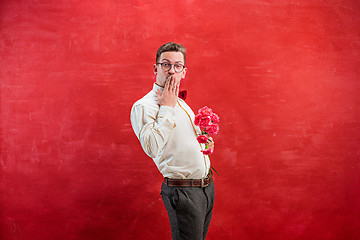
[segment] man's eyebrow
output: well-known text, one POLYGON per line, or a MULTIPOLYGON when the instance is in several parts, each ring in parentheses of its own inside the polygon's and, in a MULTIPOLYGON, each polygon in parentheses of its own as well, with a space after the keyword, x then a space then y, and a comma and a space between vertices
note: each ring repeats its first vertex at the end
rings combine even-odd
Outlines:
MULTIPOLYGON (((164 61, 164 60, 170 62, 172 61, 169 60, 164 58, 164 59, 161 60, 164 61)), ((180 60, 178 61, 174 62, 176 63, 182 63, 182 61, 180 60)))

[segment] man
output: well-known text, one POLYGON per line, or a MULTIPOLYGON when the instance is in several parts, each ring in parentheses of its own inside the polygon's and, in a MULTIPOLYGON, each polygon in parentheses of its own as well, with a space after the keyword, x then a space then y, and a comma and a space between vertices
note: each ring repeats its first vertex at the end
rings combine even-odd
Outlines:
MULTIPOLYGON (((158 50, 156 56, 156 62, 153 66, 153 71, 156 76, 156 80, 151 91, 133 105, 131 112, 131 123, 134 131, 140 142, 143 149, 148 156, 152 158, 164 178, 161 189, 161 195, 169 217, 173 239, 196 240, 205 239, 211 219, 214 200, 214 185, 210 168, 210 159, 200 151, 206 148, 204 144, 199 144, 196 138, 202 131, 193 122, 195 115, 189 106, 182 99, 178 98, 180 81, 185 78, 187 70, 185 64, 186 50, 182 45, 171 42, 163 45, 158 50)), ((212 146, 213 142, 207 143, 212 146)))

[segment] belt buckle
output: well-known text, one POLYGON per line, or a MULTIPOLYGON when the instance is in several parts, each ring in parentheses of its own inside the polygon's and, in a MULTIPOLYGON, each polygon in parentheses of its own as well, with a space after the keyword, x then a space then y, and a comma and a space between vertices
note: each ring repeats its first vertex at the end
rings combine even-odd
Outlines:
POLYGON ((206 187, 204 185, 204 178, 202 178, 201 181, 201 188, 202 188, 206 187))

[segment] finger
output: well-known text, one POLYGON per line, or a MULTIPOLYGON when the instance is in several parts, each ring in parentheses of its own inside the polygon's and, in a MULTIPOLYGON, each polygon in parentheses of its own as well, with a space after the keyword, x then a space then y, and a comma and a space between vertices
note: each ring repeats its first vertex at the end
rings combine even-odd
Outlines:
POLYGON ((167 87, 167 91, 171 91, 172 81, 172 76, 169 76, 167 79, 168 86, 167 87))
POLYGON ((157 97, 160 98, 161 96, 161 92, 158 88, 157 90, 157 97))
POLYGON ((178 96, 179 94, 179 85, 176 85, 175 95, 178 96))
POLYGON ((210 140, 211 141, 209 141, 205 144, 209 147, 214 147, 214 142, 210 140))
POLYGON ((164 91, 168 91, 170 83, 169 78, 167 78, 165 83, 164 90, 164 91))
POLYGON ((174 77, 172 79, 172 83, 171 88, 172 94, 175 94, 176 92, 176 81, 174 77))
POLYGON ((172 94, 174 91, 174 83, 175 81, 173 77, 171 76, 170 80, 171 78, 170 83, 169 90, 172 94))

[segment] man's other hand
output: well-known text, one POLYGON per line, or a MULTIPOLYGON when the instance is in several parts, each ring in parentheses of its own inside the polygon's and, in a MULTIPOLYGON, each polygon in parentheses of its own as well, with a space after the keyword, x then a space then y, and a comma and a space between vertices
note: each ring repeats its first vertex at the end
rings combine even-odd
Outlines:
POLYGON ((207 140, 206 145, 208 148, 212 148, 210 147, 214 148, 214 142, 212 137, 209 137, 208 142, 207 140))

